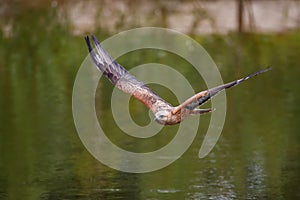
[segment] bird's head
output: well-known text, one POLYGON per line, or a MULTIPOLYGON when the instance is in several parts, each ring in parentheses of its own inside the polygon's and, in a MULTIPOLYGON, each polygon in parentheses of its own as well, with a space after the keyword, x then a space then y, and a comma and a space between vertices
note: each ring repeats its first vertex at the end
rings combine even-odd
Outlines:
POLYGON ((165 110, 161 110, 163 111, 159 111, 156 113, 155 114, 154 120, 160 124, 164 124, 162 125, 166 124, 166 123, 168 119, 169 114, 170 116, 170 112, 165 110))

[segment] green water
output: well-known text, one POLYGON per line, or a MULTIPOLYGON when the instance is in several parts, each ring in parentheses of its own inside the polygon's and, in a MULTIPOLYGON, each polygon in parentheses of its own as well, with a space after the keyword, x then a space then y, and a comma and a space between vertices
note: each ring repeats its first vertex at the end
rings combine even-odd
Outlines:
MULTIPOLYGON (((35 19, 34 15, 27 19, 22 15, 19 20, 26 20, 16 25, 16 34, 10 38, 1 37, 0 66, 0 199, 7 199, 295 199, 299 199, 300 171, 300 116, 299 111, 300 87, 300 33, 291 33, 284 35, 250 35, 238 36, 233 34, 223 37, 218 36, 196 37, 215 60, 225 81, 230 81, 257 70, 261 66, 272 66, 273 70, 227 91, 227 113, 225 125, 221 137, 211 153, 203 159, 197 158, 210 115, 203 116, 196 139, 186 153, 171 165, 158 171, 144 174, 133 174, 116 171, 102 164, 93 158, 82 144, 75 129, 72 113, 72 89, 77 71, 87 53, 83 37, 75 37, 68 33, 68 29, 54 25, 43 33, 39 31, 48 24, 47 19, 30 27, 21 24, 35 19)), ((143 151, 146 144, 151 144, 149 148, 159 148, 172 139, 176 127, 167 127, 163 134, 148 142, 123 138, 110 116, 110 95, 104 96, 97 95, 96 103, 97 111, 109 117, 99 120, 110 129, 109 137, 119 145, 130 150, 143 151)), ((119 59, 120 63, 128 68, 147 62, 157 62, 183 69, 182 73, 189 78, 195 90, 205 89, 204 85, 184 61, 168 53, 160 59, 154 51, 132 52, 119 59)), ((132 100, 133 108, 131 113, 138 124, 147 124, 149 120, 146 108, 132 100)), ((153 85, 153 89, 173 103, 176 103, 173 94, 163 88, 153 85)), ((108 95, 113 88, 107 80, 101 80, 102 87, 97 88, 99 94, 102 90, 108 95)), ((104 39, 107 34, 97 33, 99 39, 104 39)))

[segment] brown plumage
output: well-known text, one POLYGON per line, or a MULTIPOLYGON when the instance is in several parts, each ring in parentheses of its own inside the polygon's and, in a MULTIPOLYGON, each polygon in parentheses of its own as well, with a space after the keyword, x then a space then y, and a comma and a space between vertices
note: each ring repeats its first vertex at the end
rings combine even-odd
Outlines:
POLYGON ((119 64, 112 59, 109 55, 102 47, 100 43, 95 36, 92 36, 96 51, 92 48, 88 35, 85 38, 90 54, 91 58, 99 70, 118 88, 126 93, 131 95, 143 103, 149 109, 154 113, 155 117, 155 121, 161 124, 166 125, 171 125, 179 123, 185 119, 188 116, 192 114, 202 114, 207 113, 214 110, 210 108, 206 109, 199 109, 197 108, 206 102, 212 97, 221 91, 239 84, 244 81, 252 77, 267 71, 272 68, 269 68, 256 72, 245 77, 241 79, 200 92, 191 97, 184 102, 178 106, 174 107, 152 91, 151 89, 142 82, 137 79, 119 64))

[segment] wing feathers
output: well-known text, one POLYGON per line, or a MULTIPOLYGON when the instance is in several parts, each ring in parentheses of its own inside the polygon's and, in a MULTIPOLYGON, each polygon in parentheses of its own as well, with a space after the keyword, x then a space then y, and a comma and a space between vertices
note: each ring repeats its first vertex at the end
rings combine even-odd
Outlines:
POLYGON ((92 39, 94 43, 96 51, 93 49, 88 36, 85 37, 85 38, 91 58, 94 63, 101 72, 117 87, 126 93, 131 95, 140 101, 148 107, 154 113, 158 111, 159 109, 168 107, 169 108, 172 106, 156 94, 148 87, 142 82, 137 79, 133 76, 124 68, 119 64, 113 60, 110 56, 104 49, 94 35, 92 39))
POLYGON ((95 53, 90 43, 89 37, 87 35, 85 38, 90 54, 91 58, 99 70, 115 85, 120 78, 128 74, 128 72, 120 65, 113 60, 109 55, 102 47, 97 39, 93 36, 92 37, 93 40, 97 51, 95 53))
POLYGON ((229 83, 215 87, 205 91, 199 93, 188 99, 176 108, 173 112, 174 113, 178 112, 180 109, 185 108, 192 110, 208 101, 211 98, 223 90, 237 85, 248 79, 260 74, 268 71, 272 69, 271 68, 267 68, 251 74, 245 77, 229 83))

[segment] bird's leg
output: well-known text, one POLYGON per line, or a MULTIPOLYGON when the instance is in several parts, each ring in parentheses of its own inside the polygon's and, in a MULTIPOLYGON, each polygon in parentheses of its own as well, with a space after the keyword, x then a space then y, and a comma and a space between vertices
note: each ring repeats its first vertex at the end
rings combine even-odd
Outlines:
POLYGON ((203 114, 211 112, 215 110, 214 108, 210 108, 206 109, 196 109, 192 110, 191 114, 203 114))
POLYGON ((175 108, 172 112, 172 114, 175 114, 183 108, 185 107, 192 102, 193 102, 198 99, 204 96, 207 96, 208 95, 208 91, 207 90, 205 91, 200 92, 195 95, 191 97, 181 104, 175 108))

